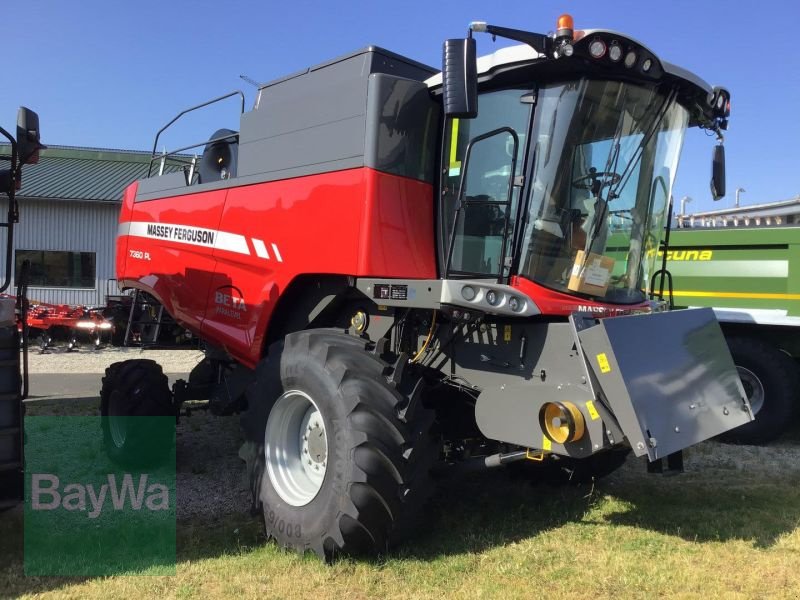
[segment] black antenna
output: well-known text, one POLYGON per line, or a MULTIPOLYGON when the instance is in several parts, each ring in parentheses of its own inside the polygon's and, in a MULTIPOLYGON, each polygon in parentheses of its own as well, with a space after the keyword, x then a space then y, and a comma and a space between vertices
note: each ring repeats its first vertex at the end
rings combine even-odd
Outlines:
POLYGON ((258 82, 250 77, 246 75, 242 74, 243 75, 239 75, 240 79, 256 87, 256 88, 260 88, 262 84, 258 82))

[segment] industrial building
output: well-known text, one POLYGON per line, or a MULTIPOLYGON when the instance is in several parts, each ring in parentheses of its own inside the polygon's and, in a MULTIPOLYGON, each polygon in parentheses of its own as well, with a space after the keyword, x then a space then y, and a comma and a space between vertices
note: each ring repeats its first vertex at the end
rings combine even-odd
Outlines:
MULTIPOLYGON (((52 146, 41 151, 40 163, 24 167, 21 188, 17 193, 20 221, 15 227, 12 293, 16 286, 16 278, 23 260, 30 259, 31 265, 28 297, 33 301, 61 304, 100 305, 105 304, 105 295, 118 292, 114 276, 117 223, 123 189, 135 180, 146 176, 151 156, 148 152, 57 146, 52 146)), ((4 229, 0 231, 0 248, 6 248, 6 233, 4 229)), ((7 201, 3 198, 0 207, 4 221, 7 211, 7 201)), ((0 155, 9 154, 9 147, 0 145, 0 155)))
POLYGON ((782 201, 744 205, 738 205, 738 193, 736 206, 731 207, 688 214, 685 211, 685 202, 682 201, 680 213, 675 216, 672 227, 683 228, 754 227, 785 226, 795 226, 800 224, 800 196, 782 201))

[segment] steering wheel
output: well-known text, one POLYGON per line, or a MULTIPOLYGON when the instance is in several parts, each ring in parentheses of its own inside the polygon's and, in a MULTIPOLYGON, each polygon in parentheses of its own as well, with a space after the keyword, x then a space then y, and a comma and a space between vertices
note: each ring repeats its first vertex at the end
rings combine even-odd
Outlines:
POLYGON ((598 170, 592 166, 587 174, 580 176, 572 181, 572 186, 578 189, 589 190, 596 194, 604 187, 615 185, 621 181, 621 175, 615 172, 596 171, 598 170))

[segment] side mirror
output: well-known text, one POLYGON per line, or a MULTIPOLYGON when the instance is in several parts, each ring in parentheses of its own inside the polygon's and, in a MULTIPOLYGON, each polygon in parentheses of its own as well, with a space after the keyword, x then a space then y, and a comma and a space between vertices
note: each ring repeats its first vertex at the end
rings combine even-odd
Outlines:
POLYGON ((37 164, 39 160, 39 150, 47 147, 40 143, 39 119, 37 113, 25 107, 20 107, 18 114, 17 127, 17 143, 19 162, 21 164, 37 164))
POLYGON ((443 64, 442 68, 444 113, 446 117, 467 118, 474 118, 478 115, 477 96, 476 42, 473 38, 445 40, 443 51, 443 64))
POLYGON ((725 196, 726 192, 725 156, 724 147, 721 144, 714 147, 712 159, 712 168, 711 191, 713 200, 718 200, 725 196))

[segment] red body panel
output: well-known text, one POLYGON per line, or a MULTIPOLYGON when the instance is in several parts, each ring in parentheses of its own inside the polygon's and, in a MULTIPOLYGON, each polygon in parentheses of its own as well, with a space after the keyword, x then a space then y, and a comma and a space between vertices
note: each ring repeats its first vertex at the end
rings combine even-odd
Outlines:
POLYGON ((296 276, 306 274, 338 274, 394 278, 431 279, 436 277, 433 214, 433 191, 431 185, 365 168, 360 168, 285 180, 133 203, 135 189, 126 191, 117 248, 118 279, 124 284, 152 292, 179 322, 204 338, 223 347, 244 364, 252 366, 258 361, 271 315, 278 298, 296 276), (199 228, 215 231, 211 246, 172 241, 169 230, 162 239, 142 234, 143 223, 199 228), (127 222, 133 235, 124 235, 127 222), (135 224, 141 228, 134 234, 135 224))
POLYGON ((634 304, 619 305, 605 304, 556 291, 542 286, 522 277, 514 276, 511 281, 511 286, 533 299, 543 315, 560 316, 568 316, 575 311, 590 312, 599 317, 612 316, 617 316, 650 310, 649 304, 645 302, 634 304))

